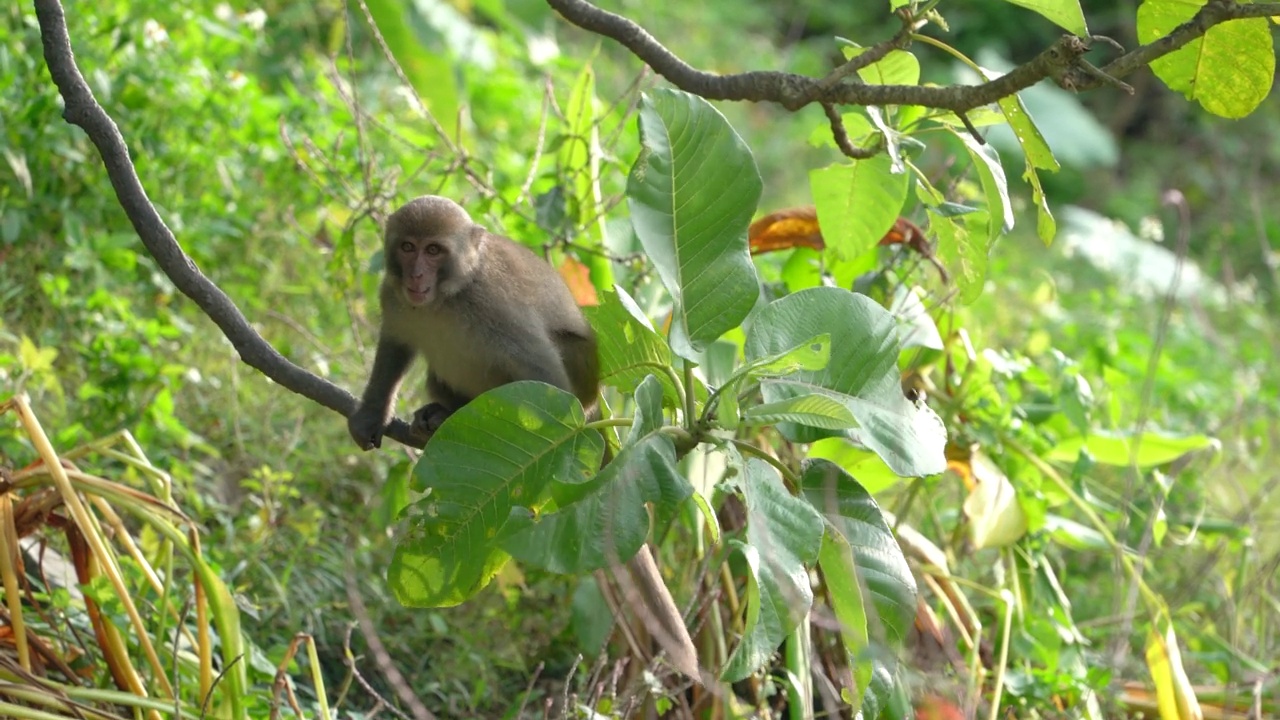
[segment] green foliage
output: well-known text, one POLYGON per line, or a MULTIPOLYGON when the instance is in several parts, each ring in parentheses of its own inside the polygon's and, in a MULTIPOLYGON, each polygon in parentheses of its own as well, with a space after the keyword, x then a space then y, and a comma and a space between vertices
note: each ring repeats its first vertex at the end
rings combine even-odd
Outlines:
MULTIPOLYGON (((1237 119, 1254 112, 1270 93, 1275 78, 1276 52, 1272 38, 1271 21, 1266 18, 1252 18, 1214 27, 1204 37, 1196 39, 1171 54, 1153 61, 1151 68, 1170 88, 1197 102, 1208 111, 1223 117, 1237 119)), ((1179 0, 1146 0, 1140 5, 1137 15, 1137 34, 1141 42, 1152 42, 1191 19, 1204 3, 1179 0)))
MULTIPOLYGON (((558 575, 582 576, 651 544, 715 674, 762 690, 743 711, 763 712, 773 687, 800 687, 812 653, 848 675, 839 697, 866 717, 902 717, 920 697, 910 645, 920 598, 989 683, 972 685, 997 709, 1030 715, 1049 706, 1087 713, 1137 671, 1107 665, 1116 646, 1148 662, 1151 683, 1169 692, 1264 672, 1276 638, 1264 588, 1277 546, 1257 507, 1276 459, 1277 335, 1266 311, 1271 218, 1234 201, 1264 194, 1272 175, 1274 115, 1260 112, 1232 127, 1190 121, 1144 94, 1140 121, 1126 120, 1123 171, 1091 166, 1058 144, 1098 142, 1087 133, 1062 134, 1054 106, 1087 112, 1077 97, 1037 106, 1030 91, 967 114, 973 127, 1006 129, 1010 144, 981 145, 956 115, 910 107, 866 108, 842 116, 852 143, 881 151, 865 161, 837 157, 828 123, 774 108, 721 106, 642 80, 640 102, 616 47, 557 45, 580 37, 535 2, 369 4, 411 88, 401 88, 359 15, 331 4, 245 13, 195 2, 80 5, 70 19, 79 62, 128 139, 145 186, 185 247, 287 357, 354 390, 362 380, 377 271, 376 217, 404 197, 434 191, 459 197, 488 224, 543 250, 568 276, 585 266, 600 301, 587 312, 600 338, 602 375, 615 416, 589 424, 572 396, 532 383, 499 388, 449 419, 414 469, 397 453, 356 459, 337 418, 251 375, 139 249, 82 134, 61 122, 28 7, 0 10, 0 134, 7 172, 0 174, 0 379, 54 409, 61 444, 129 427, 176 479, 177 501, 201 519, 218 604, 243 607, 246 634, 255 637, 245 712, 266 716, 270 664, 286 661, 294 632, 311 630, 328 680, 344 681, 350 586, 359 587, 389 655, 430 707, 441 714, 491 716, 533 705, 607 640, 610 617, 589 577, 570 588, 558 575), (1192 251, 1209 266, 1249 257, 1265 292, 1213 287, 1197 293, 1140 292, 1063 253, 1111 239, 1058 202, 1075 183, 1079 196, 1137 225, 1153 225, 1163 189, 1181 186, 1193 211, 1192 251), (745 230, 753 216, 787 204, 815 204, 826 246, 750 258, 745 230), (879 244, 901 214, 920 222, 952 282, 937 285, 911 249, 879 244), (1109 623, 1133 587, 1139 599, 1130 629, 1109 623), (1032 249, 1020 233, 1034 211, 1038 238, 1066 248, 1032 249), (618 452, 598 474, 601 433, 618 452)), ((797 2, 809 14, 783 37, 770 4, 712 2, 644 19, 687 60, 722 70, 774 66, 821 75, 833 50, 866 52, 830 36, 882 22, 882 8, 835 15, 827 3, 797 2)), ((992 41, 1024 59, 1062 31, 1086 32, 1081 2, 939 3, 957 46, 933 22, 923 27, 951 57, 919 42, 859 71, 863 83, 943 82, 953 55, 980 73, 992 41)), ((1221 117, 1248 115, 1269 95, 1275 50, 1265 20, 1227 24, 1154 65, 1161 80, 1221 117)), ((1139 39, 1148 40, 1188 18, 1198 5, 1147 1, 1137 11, 1139 39)), ((1093 32, 1134 18, 1084 2, 1093 32)), ((23 440, 0 433, 0 466, 23 454, 23 440)), ((601 697, 592 710, 619 715, 619 698, 601 697)), ((583 664, 571 688, 595 690, 583 664)), ((676 707, 655 678, 656 706, 676 707)), ((95 584, 111 618, 122 609, 95 584)))
POLYGON ((754 268, 747 251, 746 230, 760 195, 761 181, 749 149, 723 118, 707 101, 686 93, 662 90, 648 95, 640 108, 641 153, 628 179, 628 201, 634 229, 674 302, 671 342, 674 353, 691 359, 709 343, 740 324, 759 297, 754 268))

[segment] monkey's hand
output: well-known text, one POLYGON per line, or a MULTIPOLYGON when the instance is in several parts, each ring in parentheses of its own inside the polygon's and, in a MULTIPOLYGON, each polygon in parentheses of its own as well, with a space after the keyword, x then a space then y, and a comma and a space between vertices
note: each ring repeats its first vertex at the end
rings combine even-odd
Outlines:
POLYGON ((380 448, 381 442, 386 425, 385 413, 380 411, 376 408, 362 403, 348 419, 348 428, 350 434, 360 448, 367 451, 373 448, 380 448))
POLYGON ((420 408, 414 413, 411 428, 412 434, 428 440, 440 426, 453 412, 440 403, 432 402, 420 408))

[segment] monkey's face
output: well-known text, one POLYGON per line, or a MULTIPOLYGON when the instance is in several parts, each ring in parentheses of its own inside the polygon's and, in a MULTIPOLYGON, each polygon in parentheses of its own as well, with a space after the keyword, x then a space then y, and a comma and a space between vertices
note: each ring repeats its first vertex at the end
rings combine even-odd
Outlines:
POLYGON ((446 278, 451 261, 449 246, 438 239, 429 237, 423 238, 403 235, 393 240, 394 266, 398 267, 403 295, 408 305, 417 307, 429 304, 438 296, 441 282, 446 278))

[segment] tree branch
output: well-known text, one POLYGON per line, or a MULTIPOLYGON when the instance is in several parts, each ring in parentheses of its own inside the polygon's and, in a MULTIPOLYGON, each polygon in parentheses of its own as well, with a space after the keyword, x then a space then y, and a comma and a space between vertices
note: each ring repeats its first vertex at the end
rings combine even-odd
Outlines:
MULTIPOLYGON (((257 333, 231 299, 216 285, 205 276, 181 248, 149 199, 138 177, 118 127, 97 101, 75 62, 62 6, 59 0, 34 0, 41 33, 44 56, 52 78, 65 103, 63 119, 82 128, 98 150, 118 200, 150 255, 179 290, 194 301, 219 328, 236 349, 243 361, 283 387, 347 416, 354 412, 358 401, 351 394, 289 361, 257 333)), ((413 440, 408 423, 396 419, 384 434, 406 445, 422 447, 422 442, 413 440)))
MULTIPOLYGON (((775 102, 792 111, 812 103, 843 105, 917 105, 962 113, 1014 94, 1049 77, 1064 88, 1077 91, 1091 89, 1107 82, 1084 67, 1082 57, 1090 46, 1088 40, 1067 34, 1034 58, 997 79, 977 85, 930 86, 906 85, 872 85, 855 82, 831 83, 829 79, 775 71, 754 71, 723 75, 700 70, 684 62, 639 25, 629 19, 597 7, 587 0, 547 0, 548 4, 569 22, 588 31, 617 41, 678 88, 711 100, 775 102)), ((1125 54, 1100 70, 1113 79, 1130 73, 1204 35, 1212 27, 1231 20, 1280 15, 1280 2, 1245 4, 1231 0, 1210 0, 1193 18, 1164 37, 1125 54)), ((875 47, 884 54, 894 47, 892 40, 875 47)))

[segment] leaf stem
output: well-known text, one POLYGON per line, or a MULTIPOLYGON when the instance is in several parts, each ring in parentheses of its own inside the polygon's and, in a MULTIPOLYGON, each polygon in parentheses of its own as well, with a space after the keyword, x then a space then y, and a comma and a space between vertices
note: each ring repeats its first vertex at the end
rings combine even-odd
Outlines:
POLYGON ((764 450, 746 441, 734 438, 729 441, 740 451, 764 460, 779 471, 793 489, 800 486, 799 476, 795 474, 792 470, 779 460, 764 450))

